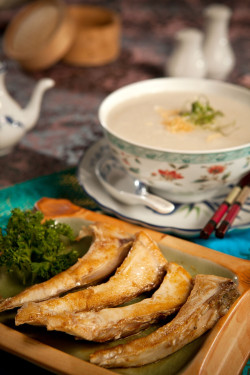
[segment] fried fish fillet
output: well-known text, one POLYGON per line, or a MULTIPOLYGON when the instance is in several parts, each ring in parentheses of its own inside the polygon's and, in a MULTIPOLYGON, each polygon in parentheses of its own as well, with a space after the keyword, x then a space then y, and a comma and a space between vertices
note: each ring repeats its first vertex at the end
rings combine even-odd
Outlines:
POLYGON ((231 305, 239 295, 237 288, 233 281, 229 279, 211 275, 196 275, 194 286, 186 302, 181 308, 174 319, 169 323, 163 326, 147 336, 132 341, 126 344, 117 346, 109 349, 97 351, 90 356, 90 361, 95 364, 105 367, 134 367, 154 362, 171 354, 197 338, 214 326, 220 317, 226 314, 231 305))
POLYGON ((134 242, 126 258, 113 276, 105 283, 90 287, 84 290, 67 294, 63 297, 59 297, 38 303, 30 302, 18 310, 16 317, 16 326, 24 323, 46 325, 48 316, 70 312, 97 310, 107 307, 117 306, 137 296, 142 293, 158 287, 162 280, 166 271, 166 267, 167 262, 156 243, 143 231, 136 234, 134 242))
POLYGON ((26 289, 17 295, 6 299, 0 302, 0 311, 2 311, 23 305, 24 303, 32 301, 40 301, 45 300, 77 287, 84 286, 99 281, 108 276, 120 265, 128 253, 133 241, 132 236, 124 232, 118 226, 102 223, 96 223, 87 227, 88 233, 93 235, 93 241, 87 253, 68 269, 46 281, 32 286, 26 289))
POLYGON ((160 287, 156 291, 151 298, 147 298, 137 303, 122 307, 108 308, 97 311, 71 313, 53 316, 48 318, 47 327, 48 330, 57 330, 65 332, 83 339, 100 342, 116 339, 130 335, 139 331, 158 321, 159 319, 167 316, 177 311, 185 302, 191 290, 191 276, 183 267, 174 263, 169 263, 167 267, 167 272, 160 287))

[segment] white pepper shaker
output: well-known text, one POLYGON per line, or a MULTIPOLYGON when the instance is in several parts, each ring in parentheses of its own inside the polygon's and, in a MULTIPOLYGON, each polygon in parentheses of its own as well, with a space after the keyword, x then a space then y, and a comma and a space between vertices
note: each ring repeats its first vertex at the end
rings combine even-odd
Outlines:
POLYGON ((207 78, 222 80, 226 79, 229 74, 232 70, 235 64, 235 57, 229 39, 228 33, 229 21, 232 13, 230 8, 222 4, 213 4, 204 9, 205 23, 205 33, 203 50, 207 68, 207 78))
POLYGON ((166 65, 166 75, 173 77, 182 77, 203 78, 206 73, 206 66, 203 54, 202 45, 203 40, 203 36, 202 32, 196 29, 192 28, 185 28, 176 33, 175 40, 175 44, 174 49, 172 55, 168 59, 166 65))

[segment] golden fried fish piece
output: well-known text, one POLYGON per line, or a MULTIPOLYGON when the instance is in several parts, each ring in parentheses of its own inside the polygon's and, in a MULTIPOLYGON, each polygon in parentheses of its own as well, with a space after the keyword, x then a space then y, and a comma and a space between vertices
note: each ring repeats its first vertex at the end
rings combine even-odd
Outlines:
POLYGON ((70 313, 66 313, 49 317, 47 323, 47 330, 59 330, 83 339, 100 342, 116 339, 130 335, 146 328, 160 319, 176 312, 185 302, 190 292, 192 286, 190 274, 181 266, 175 263, 169 263, 167 267, 167 272, 160 286, 154 293, 151 298, 147 298, 137 303, 125 306, 112 308, 108 308, 97 311, 70 313))
POLYGON ((196 275, 194 286, 186 302, 181 308, 174 319, 169 323, 163 326, 147 336, 132 341, 126 344, 117 346, 109 349, 97 351, 90 356, 90 362, 105 367, 132 367, 139 366, 154 362, 167 356, 173 353, 200 336, 208 330, 213 327, 220 317, 226 314, 231 305, 239 295, 237 288, 233 281, 226 278, 210 275, 196 275))
POLYGON ((38 303, 30 302, 18 310, 16 317, 16 324, 19 325, 24 323, 46 325, 48 317, 52 315, 61 314, 65 312, 71 312, 97 310, 107 307, 117 306, 137 296, 142 293, 158 287, 162 280, 166 271, 165 267, 167 262, 156 243, 143 231, 136 234, 133 244, 126 258, 113 276, 105 283, 90 287, 86 289, 71 293, 59 298, 55 298, 38 303))

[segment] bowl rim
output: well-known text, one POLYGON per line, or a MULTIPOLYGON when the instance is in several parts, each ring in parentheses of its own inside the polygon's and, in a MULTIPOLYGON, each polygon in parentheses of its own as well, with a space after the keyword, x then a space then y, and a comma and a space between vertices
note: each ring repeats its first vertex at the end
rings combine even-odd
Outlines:
MULTIPOLYGON (((120 96, 131 90, 132 93, 139 87, 144 88, 152 84, 165 83, 173 84, 176 83, 180 84, 185 82, 185 84, 198 84, 202 86, 209 85, 210 87, 218 87, 222 89, 227 89, 234 93, 234 97, 238 92, 239 94, 249 96, 249 111, 250 109, 250 91, 245 87, 237 85, 232 83, 219 81, 205 78, 173 77, 163 77, 159 78, 154 78, 145 80, 137 81, 121 87, 109 94, 101 103, 98 110, 98 118, 101 126, 105 132, 125 143, 130 144, 135 147, 147 150, 172 154, 202 155, 211 154, 219 154, 231 152, 249 148, 249 154, 250 152, 250 142, 240 145, 218 149, 194 150, 178 150, 158 148, 152 146, 140 144, 132 141, 128 141, 128 140, 109 129, 105 120, 103 119, 106 108, 115 97, 120 96)), ((134 95, 134 97, 139 95, 134 95)))

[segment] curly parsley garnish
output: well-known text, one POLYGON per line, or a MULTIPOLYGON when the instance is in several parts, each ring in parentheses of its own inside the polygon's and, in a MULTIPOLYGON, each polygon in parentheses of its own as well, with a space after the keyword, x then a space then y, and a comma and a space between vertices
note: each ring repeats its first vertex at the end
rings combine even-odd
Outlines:
POLYGON ((62 223, 57 223, 53 220, 48 220, 42 223, 44 215, 39 211, 34 212, 30 210, 22 211, 16 207, 11 213, 11 216, 7 225, 6 230, 0 229, 0 266, 6 267, 7 271, 17 276, 23 285, 27 285, 46 280, 68 268, 76 262, 79 254, 69 246, 74 239, 73 231, 69 225, 62 223))

